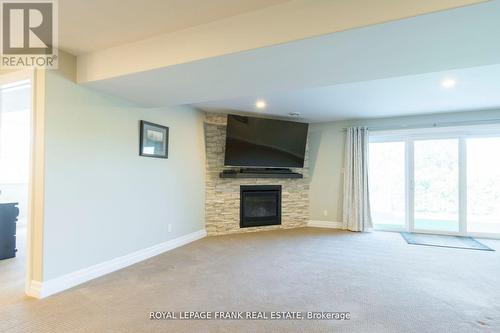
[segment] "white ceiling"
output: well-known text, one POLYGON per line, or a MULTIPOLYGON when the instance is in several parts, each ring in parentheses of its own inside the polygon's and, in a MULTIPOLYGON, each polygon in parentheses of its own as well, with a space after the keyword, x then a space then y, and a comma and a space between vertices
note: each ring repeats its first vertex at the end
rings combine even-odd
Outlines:
POLYGON ((233 110, 243 112, 263 112, 252 107, 257 98, 267 99, 268 107, 265 112, 270 115, 285 115, 291 112, 299 112, 307 121, 322 121, 468 110, 500 108, 500 19, 500 0, 420 16, 247 51, 86 83, 85 85, 129 100, 143 106, 156 107, 187 104, 210 111, 233 110), (455 77, 458 83, 454 89, 444 91, 440 85, 441 79, 455 77))
POLYGON ((229 17, 283 3, 290 0, 158 0, 59 0, 59 44, 60 48, 72 54, 77 55, 144 39, 161 34, 174 32, 229 17))
MULTIPOLYGON (((141 2, 141 10, 135 13, 135 7, 128 1, 121 2, 117 14, 123 12, 131 16, 131 20, 123 21, 121 15, 109 15, 109 3, 115 0, 99 0, 99 12, 89 15, 86 5, 93 5, 94 1, 84 2, 82 14, 91 25, 90 29, 82 29, 81 24, 68 21, 61 29, 66 36, 63 40, 63 48, 65 43, 79 43, 92 47, 98 44, 107 48, 79 55, 77 59, 77 82, 82 83, 100 80, 183 64, 200 60, 248 51, 362 27, 485 2, 486 0, 427 0, 423 1, 407 0, 294 0, 224 18, 184 29, 160 34, 134 42, 121 44, 125 39, 129 40, 139 32, 156 30, 147 28, 165 13, 175 13, 176 7, 168 7, 173 1, 166 1, 167 6, 163 10, 158 9, 150 16, 140 14, 147 8, 154 10, 153 1, 141 2), (119 29, 119 33, 108 34, 116 30, 119 29)), ((189 8, 183 7, 179 12, 179 17, 167 21, 175 23, 184 14, 198 13, 203 6, 210 6, 208 13, 212 12, 220 1, 190 0, 185 3, 193 5, 189 8)), ((230 5, 238 6, 248 2, 235 0, 230 5)), ((65 21, 72 17, 63 11, 61 15, 65 21)))
POLYGON ((347 119, 384 117, 454 111, 500 109, 500 65, 491 65, 478 67, 385 79, 290 91, 273 94, 263 94, 241 98, 219 101, 195 104, 195 106, 206 111, 247 112, 286 117, 293 112, 301 113, 303 119, 313 122, 347 119), (454 88, 445 88, 441 86, 441 82, 446 79, 453 79, 457 82, 454 88), (266 100, 267 106, 265 110, 258 110, 255 106, 256 100, 266 100))

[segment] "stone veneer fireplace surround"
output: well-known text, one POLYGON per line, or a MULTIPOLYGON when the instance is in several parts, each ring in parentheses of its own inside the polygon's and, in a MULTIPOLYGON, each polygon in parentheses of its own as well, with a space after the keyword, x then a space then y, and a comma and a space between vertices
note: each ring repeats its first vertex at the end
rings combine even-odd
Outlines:
POLYGON ((220 178, 219 174, 224 168, 225 133, 227 116, 223 114, 207 113, 205 123, 206 167, 206 195, 205 204, 206 228, 208 235, 216 235, 245 232, 303 227, 307 225, 309 214, 309 175, 307 149, 304 168, 291 170, 303 174, 304 178, 298 179, 258 178, 220 178), (240 228, 240 188, 242 186, 257 185, 281 185, 281 224, 264 226, 240 228))

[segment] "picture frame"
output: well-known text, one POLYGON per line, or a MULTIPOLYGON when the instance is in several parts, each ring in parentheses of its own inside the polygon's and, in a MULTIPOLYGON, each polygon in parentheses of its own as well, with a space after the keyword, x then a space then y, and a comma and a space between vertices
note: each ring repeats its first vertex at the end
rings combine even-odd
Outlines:
POLYGON ((140 136, 139 155, 146 157, 162 158, 167 159, 168 157, 169 132, 169 128, 165 126, 153 123, 147 121, 141 120, 140 123, 140 136))

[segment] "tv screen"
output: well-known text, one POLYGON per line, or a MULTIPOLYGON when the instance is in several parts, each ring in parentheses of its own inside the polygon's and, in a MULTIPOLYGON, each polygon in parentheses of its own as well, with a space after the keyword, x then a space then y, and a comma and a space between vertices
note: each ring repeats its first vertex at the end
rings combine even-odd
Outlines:
POLYGON ((304 163, 305 151, 307 139, 308 128, 308 124, 296 122, 232 115, 228 115, 227 124, 225 156, 225 166, 258 167, 293 168, 302 168, 304 163))

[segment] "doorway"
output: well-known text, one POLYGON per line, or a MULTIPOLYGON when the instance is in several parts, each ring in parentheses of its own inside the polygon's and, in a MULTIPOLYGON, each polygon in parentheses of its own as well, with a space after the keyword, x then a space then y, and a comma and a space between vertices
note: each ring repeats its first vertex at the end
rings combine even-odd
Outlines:
POLYGON ((24 297, 27 267, 27 237, 29 209, 30 174, 32 131, 31 123, 32 93, 31 80, 20 79, 16 76, 6 76, 0 83, 0 201, 2 212, 0 243, 2 251, 2 260, 0 260, 0 279, 2 283, 0 287, 0 305, 7 303, 19 297, 24 297))
POLYGON ((413 217, 414 221, 413 230, 418 231, 453 233, 459 232, 459 182, 458 139, 431 139, 427 140, 414 140, 413 196, 414 198, 413 217))

